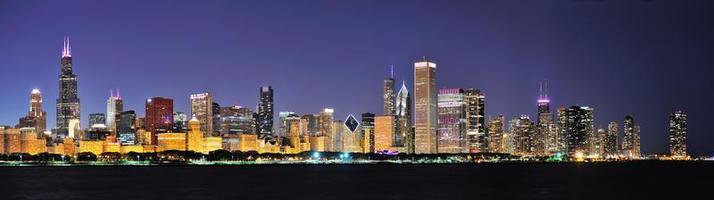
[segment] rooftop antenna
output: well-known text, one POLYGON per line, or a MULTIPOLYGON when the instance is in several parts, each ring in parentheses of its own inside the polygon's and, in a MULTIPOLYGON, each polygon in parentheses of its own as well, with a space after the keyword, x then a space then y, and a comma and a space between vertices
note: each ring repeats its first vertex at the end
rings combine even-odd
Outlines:
POLYGON ((390 78, 393 79, 394 79, 394 68, 393 64, 391 65, 390 66, 390 78))

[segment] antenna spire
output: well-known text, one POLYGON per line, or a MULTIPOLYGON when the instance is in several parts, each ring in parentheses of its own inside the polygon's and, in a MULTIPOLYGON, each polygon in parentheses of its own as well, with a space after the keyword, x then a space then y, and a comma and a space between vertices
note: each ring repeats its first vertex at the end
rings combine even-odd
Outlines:
POLYGON ((69 37, 65 37, 63 41, 63 44, 62 57, 71 57, 71 48, 70 41, 69 37))
POLYGON ((394 79, 394 68, 393 64, 391 65, 390 66, 390 78, 393 79, 394 79))

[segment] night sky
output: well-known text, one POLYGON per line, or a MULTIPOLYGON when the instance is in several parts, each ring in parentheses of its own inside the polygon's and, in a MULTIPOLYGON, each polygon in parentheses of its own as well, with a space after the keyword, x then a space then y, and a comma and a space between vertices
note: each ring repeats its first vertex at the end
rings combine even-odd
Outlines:
POLYGON ((578 105, 595 107, 596 127, 616 120, 621 126, 625 115, 631 114, 642 127, 641 140, 643 153, 668 152, 668 121, 670 112, 681 109, 688 113, 690 153, 714 155, 713 137, 709 128, 714 99, 711 69, 714 63, 714 1, 609 0, 495 1, 237 1, 6 1, 0 0, 0 67, 3 75, 0 81, 0 124, 13 125, 27 113, 31 88, 41 88, 48 117, 48 127, 54 127, 62 37, 71 36, 75 73, 78 77, 82 124, 86 127, 89 113, 106 112, 106 101, 110 88, 120 88, 126 110, 133 109, 143 116, 145 99, 154 95, 175 99, 175 110, 190 113, 189 98, 190 93, 210 91, 222 106, 239 105, 255 108, 258 101, 258 90, 261 85, 272 85, 275 90, 276 118, 279 111, 314 113, 325 107, 334 107, 337 119, 364 112, 382 113, 382 81, 388 74, 390 65, 394 65, 398 86, 403 79, 413 93, 413 62, 426 55, 437 63, 437 88, 479 88, 486 93, 486 112, 489 117, 503 113, 509 119, 525 113, 535 119, 539 80, 548 80, 553 113, 560 106, 578 105))

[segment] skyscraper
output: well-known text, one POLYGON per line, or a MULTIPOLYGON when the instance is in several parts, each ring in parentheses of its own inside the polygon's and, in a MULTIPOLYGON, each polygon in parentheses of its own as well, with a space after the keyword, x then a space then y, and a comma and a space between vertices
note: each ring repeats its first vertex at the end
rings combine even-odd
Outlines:
POLYGON ((329 152, 333 151, 333 122, 334 118, 333 113, 334 113, 334 109, 330 108, 325 108, 319 113, 320 129, 320 136, 324 136, 325 138, 325 151, 329 152))
POLYGON ((119 143, 126 145, 132 145, 136 143, 136 113, 132 110, 122 112, 119 116, 118 135, 119 143))
POLYGON ((463 153, 467 151, 466 144, 466 118, 465 120, 466 115, 465 111, 466 105, 464 93, 462 89, 455 88, 453 89, 440 89, 438 96, 438 134, 437 153, 463 153))
POLYGON ((260 101, 258 107, 258 120, 259 134, 259 138, 263 138, 267 136, 272 136, 273 134, 274 101, 273 90, 271 86, 264 86, 260 88, 260 101))
POLYGON ((37 134, 42 134, 46 129, 46 113, 42 109, 42 97, 39 89, 32 89, 30 97, 30 107, 27 116, 20 118, 18 128, 31 127, 35 129, 37 134))
POLYGON ((485 95, 479 90, 469 88, 464 91, 465 99, 465 115, 466 121, 465 121, 467 141, 467 151, 470 153, 489 152, 489 135, 485 127, 485 95))
POLYGON ((395 105, 396 127, 396 132, 395 136, 398 138, 394 140, 398 142, 396 146, 404 148, 401 150, 406 153, 414 153, 414 134, 412 130, 411 111, 411 97, 405 84, 404 81, 396 97, 395 105))
POLYGON ((213 132, 208 134, 215 136, 220 136, 221 122, 221 105, 216 102, 212 102, 211 106, 212 112, 212 119, 213 123, 212 128, 213 126, 213 132))
POLYGON ((520 116, 522 117, 516 119, 515 127, 513 127, 513 131, 511 133, 515 148, 515 154, 520 155, 535 155, 535 138, 536 128, 535 124, 531 121, 529 117, 525 115, 520 116))
POLYGON ((608 126, 607 134, 605 138, 604 147, 604 156, 607 157, 613 157, 617 155, 618 155, 618 143, 619 133, 618 126, 617 122, 611 122, 608 126))
POLYGON ((120 113, 123 112, 123 101, 119 93, 119 89, 117 89, 116 96, 115 96, 113 91, 110 90, 110 96, 107 101, 107 107, 106 120, 107 118, 106 124, 108 129, 116 132, 117 129, 116 124, 119 120, 118 119, 120 113))
POLYGON ((192 115, 198 119, 200 123, 200 127, 202 132, 209 135, 213 133, 213 120, 212 97, 210 93, 200 93, 196 94, 190 94, 191 107, 191 111, 192 115))
POLYGON ((59 96, 56 103, 56 127, 58 136, 65 137, 68 135, 68 130, 70 127, 70 120, 74 119, 79 120, 80 118, 80 100, 78 96, 77 85, 77 76, 73 73, 71 49, 69 38, 65 38, 64 45, 62 52, 61 63, 61 73, 59 76, 59 96))
POLYGON ((414 63, 414 83, 415 105, 415 115, 414 119, 415 129, 415 153, 420 154, 437 153, 437 141, 436 137, 437 123, 437 102, 436 77, 436 64, 425 59, 414 63))
POLYGON ((153 97, 146 100, 145 105, 145 130, 151 133, 152 144, 157 144, 157 135, 160 133, 170 132, 173 128, 173 124, 174 120, 173 115, 174 112, 173 107, 173 99, 161 97, 153 97))
POLYGON ((505 152, 503 148, 503 140, 502 140, 504 132, 504 127, 505 119, 503 115, 502 114, 497 117, 498 118, 489 119, 488 125, 489 141, 489 152, 496 153, 503 153, 505 152))
POLYGON ((538 112, 537 115, 537 125, 536 148, 536 154, 541 155, 551 155, 559 151, 558 144, 557 140, 558 140, 555 123, 553 121, 553 115, 550 110, 550 101, 547 94, 547 83, 544 90, 543 85, 541 82, 539 97, 537 101, 538 112))
POLYGON ((564 112, 565 121, 562 127, 565 134, 566 142, 566 147, 568 155, 573 156, 580 154, 585 155, 589 154, 589 139, 593 134, 593 109, 589 107, 579 106, 572 106, 564 112))
POLYGON ((687 137, 687 115, 683 111, 679 110, 672 113, 670 117, 669 130, 669 141, 670 153, 672 157, 679 158, 683 158, 687 157, 687 143, 686 145, 687 137))
POLYGON ((374 132, 375 124, 375 114, 371 113, 362 113, 361 118, 361 127, 362 125, 361 132, 362 140, 361 144, 363 152, 367 153, 371 152, 375 152, 375 136, 374 132))
POLYGON ((383 85, 383 115, 394 115, 395 113, 395 100, 394 83, 393 70, 393 66, 391 66, 390 69, 390 76, 384 80, 383 85))
POLYGON ((289 116, 296 114, 295 112, 284 111, 280 111, 282 112, 279 112, 279 136, 282 137, 288 138, 289 137, 289 133, 288 131, 290 127, 289 128, 290 125, 287 120, 289 116))
POLYGON ((634 149, 636 137, 635 132, 635 122, 633 117, 629 115, 627 115, 624 120, 623 127, 624 135, 622 143, 622 147, 623 153, 624 154, 629 157, 638 157, 637 154, 634 149))

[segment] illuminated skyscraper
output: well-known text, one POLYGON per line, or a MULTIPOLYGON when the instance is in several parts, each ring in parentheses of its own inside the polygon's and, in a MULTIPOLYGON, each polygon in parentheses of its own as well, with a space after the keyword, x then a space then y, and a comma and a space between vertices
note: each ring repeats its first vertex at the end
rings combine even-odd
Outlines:
POLYGON ((502 140, 504 132, 504 127, 505 119, 503 115, 502 114, 497 117, 498 118, 489 119, 488 125, 489 141, 489 152, 496 153, 506 153, 503 149, 503 144, 502 140))
POLYGON ((558 138, 555 124, 553 121, 553 115, 550 110, 550 101, 548 97, 547 90, 547 82, 544 89, 542 84, 541 84, 539 97, 537 101, 538 109, 537 131, 535 139, 536 145, 536 155, 551 155, 559 151, 557 142, 558 138))
POLYGON ((479 90, 469 88, 464 91, 465 99, 465 109, 464 111, 466 120, 465 121, 466 130, 467 152, 472 153, 485 152, 489 152, 489 135, 485 127, 485 95, 479 90))
POLYGON ((622 143, 622 148, 623 152, 626 156, 633 157, 638 157, 635 148, 636 137, 637 137, 635 133, 635 122, 633 117, 629 115, 627 115, 624 120, 623 127, 624 135, 622 143))
POLYGON ((687 115, 683 111, 679 110, 672 113, 670 117, 669 130, 669 142, 670 152, 671 156, 680 158, 687 157, 687 143, 686 145, 687 137, 687 115))
POLYGON ((319 116, 314 114, 306 114, 302 116, 301 115, 301 119, 305 121, 305 125, 307 125, 303 128, 305 129, 304 133, 308 136, 318 136, 320 132, 319 116))
POLYGON ((591 139, 590 149, 590 153, 591 155, 604 157, 605 144, 607 133, 607 132, 601 125, 594 134, 592 141, 591 139))
POLYGON ((466 139, 466 118, 465 120, 466 115, 465 111, 466 105, 464 93, 462 89, 454 88, 456 89, 440 89, 438 96, 438 143, 437 149, 438 153, 462 153, 467 152, 466 139))
POLYGON ((334 109, 330 108, 325 108, 319 113, 320 119, 320 136, 324 136, 325 138, 325 151, 329 152, 333 151, 333 122, 334 118, 333 113, 334 113, 334 109))
POLYGON ((224 107, 220 109, 219 129, 221 135, 248 134, 256 134, 256 124, 253 111, 248 108, 235 105, 234 106, 224 107))
POLYGON ((395 146, 402 148, 405 153, 414 153, 414 134, 412 130, 411 111, 411 97, 406 86, 404 81, 396 97, 395 107, 396 127, 395 142, 395 146))
POLYGON ((617 155, 618 153, 618 141, 619 133, 618 126, 617 122, 610 122, 609 126, 608 124, 608 129, 604 144, 604 155, 607 157, 612 157, 617 155))
POLYGON ((566 141, 566 147, 568 155, 575 156, 578 152, 586 155, 590 153, 589 142, 590 137, 594 135, 593 130, 593 109, 589 107, 577 106, 572 106, 564 112, 565 122, 562 127, 564 130, 566 141))
POLYGON ((201 93, 197 94, 190 94, 191 108, 191 112, 193 117, 194 116, 199 120, 200 124, 201 131, 205 134, 209 134, 213 133, 213 120, 212 97, 210 93, 201 93))
POLYGON ((515 154, 520 155, 535 155, 535 138, 536 128, 535 124, 531 121, 529 117, 525 115, 520 116, 522 117, 516 119, 516 123, 511 126, 516 125, 512 129, 511 133, 515 148, 515 154))
POLYGON ((362 113, 361 118, 361 132, 362 140, 361 144, 363 152, 367 153, 371 152, 375 152, 375 136, 374 132, 375 124, 375 114, 371 113, 362 113))
POLYGON ((633 154, 634 158, 639 158, 641 155, 641 142, 640 138, 641 130, 640 125, 635 125, 634 129, 634 133, 633 136, 634 136, 633 141, 632 156, 633 154))
POLYGON ((80 100, 78 96, 77 77, 73 72, 71 49, 69 38, 65 38, 61 61, 61 73, 59 77, 59 97, 56 103, 56 125, 58 136, 65 137, 68 135, 69 124, 70 120, 75 119, 79 122, 80 116, 80 100))
POLYGON ((27 116, 20 118, 19 123, 19 127, 17 128, 31 127, 35 129, 36 133, 41 134, 46 130, 46 113, 42 109, 42 97, 39 89, 32 89, 30 97, 30 107, 27 116))
POLYGON ((273 90, 271 86, 264 86, 260 88, 260 101, 258 107, 258 120, 259 134, 259 138, 264 138, 267 136, 273 136, 273 131, 274 103, 273 90))
POLYGON ((414 63, 414 77, 415 115, 414 119, 415 129, 415 153, 422 154, 437 153, 437 141, 436 137, 437 127, 437 102, 436 77, 436 64, 425 59, 414 63))
POLYGON ((110 91, 110 96, 107 101, 106 125, 109 130, 116 132, 117 128, 116 124, 119 120, 118 118, 120 113, 123 112, 123 101, 119 93, 119 89, 117 89, 116 96, 115 96, 113 91, 110 91))
POLYGON ((156 144, 157 140, 157 135, 160 133, 170 132, 173 128, 173 121, 174 123, 173 114, 174 113, 173 106, 173 99, 161 97, 154 97, 146 99, 145 106, 145 130, 151 133, 152 144, 156 144))
POLYGON ((395 82, 393 75, 393 66, 391 66, 390 69, 390 74, 389 78, 385 79, 383 85, 383 115, 394 115, 395 113, 395 101, 394 80, 395 82))
POLYGON ((382 115, 374 117, 374 149, 377 151, 382 151, 387 150, 391 151, 396 150, 393 146, 393 135, 395 130, 394 121, 394 115, 382 115))

